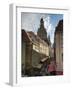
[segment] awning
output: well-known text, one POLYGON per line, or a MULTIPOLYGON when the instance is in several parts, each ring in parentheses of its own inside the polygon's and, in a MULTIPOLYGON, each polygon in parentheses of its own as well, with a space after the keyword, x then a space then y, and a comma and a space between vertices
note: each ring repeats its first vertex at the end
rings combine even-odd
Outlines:
POLYGON ((39 64, 33 67, 36 68, 40 69, 42 65, 43 64, 39 64))
POLYGON ((45 62, 48 58, 49 57, 46 57, 44 58, 39 62, 45 62))

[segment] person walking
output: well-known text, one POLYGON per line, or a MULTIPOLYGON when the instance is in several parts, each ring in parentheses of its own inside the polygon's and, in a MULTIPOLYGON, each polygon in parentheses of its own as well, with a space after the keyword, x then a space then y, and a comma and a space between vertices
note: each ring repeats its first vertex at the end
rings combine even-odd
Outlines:
POLYGON ((52 60, 49 65, 48 67, 48 71, 50 75, 56 75, 56 65, 54 61, 52 60))

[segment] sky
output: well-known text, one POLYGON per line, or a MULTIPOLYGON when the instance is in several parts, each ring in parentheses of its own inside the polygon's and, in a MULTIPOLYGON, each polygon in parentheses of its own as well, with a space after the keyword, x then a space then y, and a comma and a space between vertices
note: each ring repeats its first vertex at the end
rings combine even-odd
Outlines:
POLYGON ((36 35, 38 30, 38 29, 40 26, 40 20, 42 17, 44 21, 44 25, 45 27, 47 32, 47 36, 51 35, 50 36, 50 38, 52 45, 54 42, 54 36, 55 28, 57 25, 59 21, 59 20, 63 19, 63 14, 52 14, 48 13, 50 14, 46 13, 32 13, 22 12, 21 15, 21 28, 26 30, 27 31, 33 31, 36 35))

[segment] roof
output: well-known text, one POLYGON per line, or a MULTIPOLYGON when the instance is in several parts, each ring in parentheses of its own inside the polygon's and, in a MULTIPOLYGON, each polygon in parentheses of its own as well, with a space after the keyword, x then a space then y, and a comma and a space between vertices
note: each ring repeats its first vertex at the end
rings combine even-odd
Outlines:
POLYGON ((30 31, 27 32, 27 33, 31 41, 34 43, 36 42, 37 43, 42 43, 43 44, 48 45, 45 41, 41 39, 38 35, 34 34, 34 32, 30 31))
POLYGON ((56 28, 55 33, 59 32, 63 32, 63 20, 60 20, 56 28))
POLYGON ((28 43, 26 42, 30 42, 30 40, 25 30, 24 29, 20 30, 22 31, 22 41, 28 43))
POLYGON ((35 32, 30 31, 26 32, 23 28, 22 31, 22 40, 25 42, 31 42, 36 44, 40 44, 41 43, 45 45, 49 45, 47 43, 34 33, 35 32))

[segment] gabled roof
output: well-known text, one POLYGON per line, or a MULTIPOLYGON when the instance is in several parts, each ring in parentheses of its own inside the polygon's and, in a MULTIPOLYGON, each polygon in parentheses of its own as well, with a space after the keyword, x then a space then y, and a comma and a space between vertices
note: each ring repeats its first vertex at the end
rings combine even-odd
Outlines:
POLYGON ((37 35, 33 33, 35 32, 30 31, 26 33, 29 35, 30 39, 34 44, 34 42, 38 43, 42 43, 46 45, 48 44, 37 35))
POLYGON ((23 28, 22 31, 22 41, 27 42, 27 43, 30 42, 37 44, 42 43, 46 45, 48 44, 38 36, 35 34, 33 33, 35 32, 30 31, 26 32, 23 28))
POLYGON ((20 30, 22 31, 22 41, 25 42, 30 42, 30 40, 28 36, 26 31, 24 29, 20 30))

